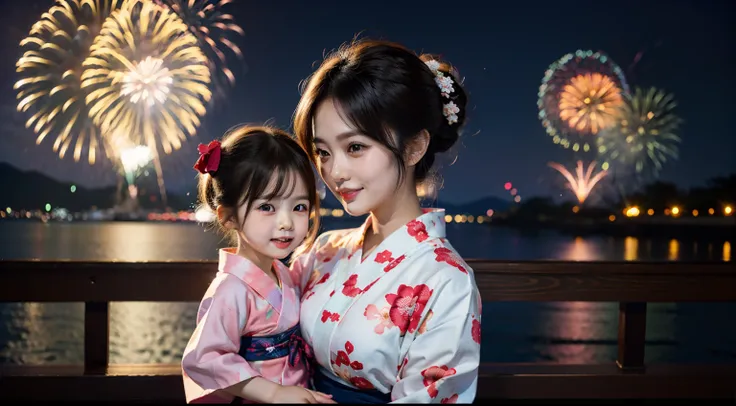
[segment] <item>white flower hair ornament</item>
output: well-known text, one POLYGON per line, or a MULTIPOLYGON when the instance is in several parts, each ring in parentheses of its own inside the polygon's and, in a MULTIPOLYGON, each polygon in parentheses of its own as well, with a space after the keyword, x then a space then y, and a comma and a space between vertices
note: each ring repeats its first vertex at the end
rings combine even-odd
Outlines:
MULTIPOLYGON (((452 99, 450 95, 455 91, 453 84, 455 83, 451 76, 445 74, 444 72, 440 71, 440 63, 435 60, 429 60, 424 62, 435 75, 435 81, 441 92, 442 96, 448 99, 452 99)), ((458 118, 457 114, 460 110, 458 106, 451 100, 447 103, 443 104, 443 114, 450 125, 454 124, 458 122, 458 118)))

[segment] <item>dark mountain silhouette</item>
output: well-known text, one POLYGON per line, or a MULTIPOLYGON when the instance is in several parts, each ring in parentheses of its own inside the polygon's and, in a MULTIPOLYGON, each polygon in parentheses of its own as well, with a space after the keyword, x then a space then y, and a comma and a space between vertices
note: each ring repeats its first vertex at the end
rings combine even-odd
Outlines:
POLYGON ((101 208, 113 207, 115 198, 115 187, 96 189, 88 189, 81 186, 76 186, 76 190, 72 193, 71 189, 72 183, 59 181, 36 171, 23 171, 5 163, 0 163, 0 187, 2 191, 0 198, 0 207, 7 207, 30 210, 43 209, 47 203, 54 207, 63 207, 73 211, 86 210, 93 206, 101 208))
MULTIPOLYGON (((71 192, 72 183, 60 181, 36 171, 23 171, 9 164, 0 162, 0 209, 7 207, 30 210, 43 209, 47 203, 54 207, 62 207, 72 211, 81 211, 88 210, 94 207, 101 209, 111 208, 116 204, 116 186, 92 189, 76 185, 75 191, 71 192)), ((452 204, 441 201, 422 201, 422 207, 441 207, 451 214, 484 214, 489 208, 495 211, 502 211, 507 209, 511 202, 493 196, 462 204, 452 204)), ((168 193, 168 206, 174 210, 187 210, 193 207, 196 193, 190 193, 190 197, 168 193)), ((338 200, 328 190, 325 197, 321 203, 321 207, 332 209, 342 207, 338 200)), ((143 208, 160 208, 160 203, 146 198, 139 198, 140 203, 143 208)), ((140 193, 146 193, 141 188, 140 193)))
MULTIPOLYGON (((30 210, 42 209, 49 203, 53 208, 60 207, 73 211, 82 211, 95 207, 102 210, 115 206, 117 187, 113 186, 102 188, 87 188, 77 185, 72 193, 72 183, 60 181, 36 171, 23 171, 9 164, 0 162, 0 209, 7 207, 30 210)), ((168 194, 168 206, 175 210, 181 210, 189 208, 192 202, 184 197, 168 194)), ((140 199, 142 208, 156 208, 158 204, 147 199, 140 199)))

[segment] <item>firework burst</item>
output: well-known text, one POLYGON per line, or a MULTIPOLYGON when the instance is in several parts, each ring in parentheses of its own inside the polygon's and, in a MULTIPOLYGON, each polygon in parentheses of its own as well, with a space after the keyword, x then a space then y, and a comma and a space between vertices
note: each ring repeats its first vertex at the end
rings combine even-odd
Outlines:
POLYGON ((622 103, 621 95, 628 92, 628 86, 622 70, 605 53, 579 50, 574 53, 567 54, 549 66, 544 75, 538 94, 539 117, 545 130, 554 143, 577 152, 581 149, 587 152, 595 145, 593 138, 602 129, 613 125, 612 116, 617 106, 622 103))
POLYGON ((622 103, 621 90, 609 77, 596 73, 579 75, 571 79, 569 84, 564 86, 563 90, 560 94, 559 109, 560 118, 567 122, 568 126, 578 131, 588 131, 596 135, 600 130, 612 127, 615 122, 615 116, 622 103))
POLYGON ((215 88, 220 93, 225 84, 234 85, 235 77, 229 66, 232 59, 241 60, 243 55, 240 49, 231 39, 235 34, 243 36, 244 32, 240 26, 236 24, 233 16, 225 11, 225 6, 234 1, 230 0, 213 1, 209 0, 156 0, 160 3, 168 7, 177 14, 188 27, 190 31, 197 39, 200 47, 208 58, 211 72, 211 78, 215 88))
POLYGON ((568 182, 568 187, 575 195, 579 203, 583 204, 594 188, 608 173, 605 169, 593 175, 596 165, 593 161, 586 170, 582 161, 577 161, 575 176, 566 168, 560 164, 552 162, 547 165, 556 170, 565 177, 568 182))
POLYGON ((669 160, 678 158, 678 145, 682 139, 676 133, 681 122, 680 118, 673 113, 676 103, 673 96, 655 88, 651 88, 645 91, 637 88, 632 95, 625 97, 624 102, 620 108, 619 118, 614 127, 602 132, 596 141, 599 155, 605 162, 612 166, 620 166, 624 168, 633 168, 637 174, 649 172, 656 176, 662 168, 664 163, 669 160))
POLYGON ((82 86, 86 93, 91 117, 105 136, 112 136, 116 133, 127 134, 135 145, 146 145, 156 152, 159 144, 166 155, 179 148, 188 137, 195 135, 211 94, 208 87, 210 76, 205 57, 199 48, 195 37, 189 33, 185 24, 172 12, 151 2, 139 2, 129 9, 121 9, 111 14, 92 46, 90 55, 84 62, 84 71, 82 75, 82 86))
POLYGON ((40 144, 47 138, 54 138, 53 149, 62 160, 72 145, 74 160, 78 162, 86 149, 88 164, 94 164, 101 149, 109 153, 97 129, 90 119, 81 82, 84 60, 88 55, 91 44, 100 31, 104 21, 113 11, 125 6, 130 1, 122 0, 58 0, 32 27, 29 34, 20 44, 23 54, 16 64, 16 71, 21 76, 14 86, 19 101, 17 110, 30 115, 26 122, 26 128, 32 128, 37 136, 36 144, 40 144))
POLYGON ((166 155, 180 148, 188 136, 194 136, 206 111, 206 104, 212 95, 209 88, 210 74, 207 59, 200 49, 197 40, 180 18, 169 9, 148 1, 143 1, 116 11, 109 16, 91 47, 90 56, 83 62, 82 87, 87 94, 86 99, 90 115, 105 138, 127 137, 131 143, 149 147, 155 165, 162 200, 166 205, 166 196, 159 153, 160 147, 166 155))

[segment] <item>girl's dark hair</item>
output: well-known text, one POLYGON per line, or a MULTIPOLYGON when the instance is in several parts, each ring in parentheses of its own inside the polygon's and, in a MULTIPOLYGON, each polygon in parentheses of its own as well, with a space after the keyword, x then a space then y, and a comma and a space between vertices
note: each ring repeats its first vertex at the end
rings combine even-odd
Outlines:
POLYGON ((247 214, 256 199, 271 199, 291 193, 296 185, 296 176, 300 176, 306 185, 310 207, 310 231, 298 251, 302 252, 309 249, 314 241, 319 227, 319 201, 316 188, 316 180, 309 157, 293 138, 288 133, 270 126, 254 126, 244 125, 229 131, 221 140, 221 156, 218 170, 213 174, 199 174, 199 201, 215 213, 219 206, 229 208, 238 223, 242 225, 246 218, 237 219, 237 209, 245 203, 247 214), (266 190, 274 175, 278 176, 275 186, 270 192, 266 190))
POLYGON ((449 150, 459 138, 459 131, 465 123, 467 96, 455 69, 449 64, 432 55, 417 55, 401 45, 387 41, 361 40, 344 46, 326 58, 320 67, 307 81, 294 116, 294 131, 302 147, 311 152, 310 157, 315 164, 313 122, 317 108, 325 100, 332 99, 344 119, 363 134, 379 142, 388 148, 399 164, 399 182, 404 176, 404 153, 407 143, 423 130, 427 130, 430 136, 430 143, 424 156, 415 167, 415 182, 421 182, 426 178, 437 154, 449 150), (424 63, 431 60, 439 62, 439 71, 452 78, 454 90, 448 97, 443 96, 437 83, 435 73, 424 63), (451 101, 458 107, 457 122, 450 124, 443 113, 444 105, 451 101))

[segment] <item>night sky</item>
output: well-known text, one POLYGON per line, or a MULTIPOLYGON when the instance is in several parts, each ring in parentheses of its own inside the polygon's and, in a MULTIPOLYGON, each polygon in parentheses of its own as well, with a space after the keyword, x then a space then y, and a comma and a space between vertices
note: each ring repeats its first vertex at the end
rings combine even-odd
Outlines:
MULTIPOLYGON (((490 195, 509 197, 502 184, 510 180, 522 195, 558 195, 562 192, 561 176, 546 166, 550 160, 572 166, 576 158, 572 152, 553 144, 541 125, 536 104, 539 85, 547 67, 565 54, 580 49, 602 50, 625 70, 630 86, 658 87, 674 94, 679 104, 676 112, 683 120, 679 161, 668 162, 660 178, 684 188, 703 184, 710 177, 736 172, 736 144, 732 122, 734 118, 734 27, 734 1, 615 1, 524 2, 436 1, 256 1, 236 0, 228 7, 246 34, 232 39, 245 52, 242 67, 232 66, 238 80, 226 98, 207 113, 199 134, 163 161, 167 188, 175 192, 194 190, 196 145, 210 140, 236 124, 267 121, 287 129, 299 97, 299 83, 315 69, 325 53, 356 36, 394 40, 414 50, 440 54, 459 68, 470 96, 469 123, 454 155, 439 160, 445 182, 439 198, 458 204, 490 195)), ((0 160, 23 169, 36 169, 61 180, 88 186, 114 185, 115 177, 109 162, 90 167, 85 161, 76 164, 69 153, 62 162, 52 151, 53 138, 36 147, 34 134, 22 127, 26 118, 15 113, 15 62, 21 54, 18 44, 35 20, 53 4, 51 0, 5 1, 0 21, 4 31, 0 39, 0 141, 0 160)))

